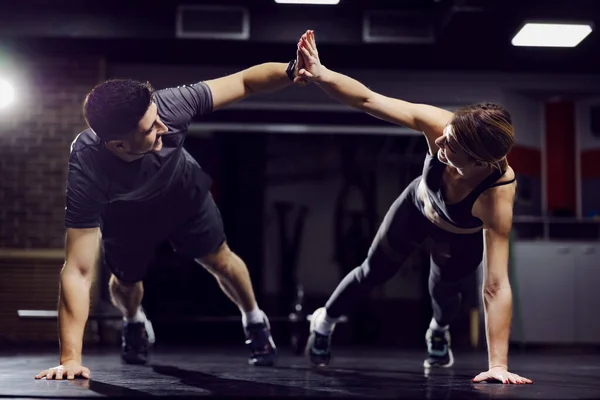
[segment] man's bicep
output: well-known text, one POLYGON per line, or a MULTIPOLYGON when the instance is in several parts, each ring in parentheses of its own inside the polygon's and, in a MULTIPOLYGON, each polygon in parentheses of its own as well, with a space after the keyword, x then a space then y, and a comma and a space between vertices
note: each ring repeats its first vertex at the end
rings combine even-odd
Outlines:
POLYGON ((209 113, 213 111, 213 99, 211 90, 207 84, 203 82, 198 82, 193 84, 164 89, 157 91, 154 100, 159 108, 159 115, 165 124, 178 127, 187 127, 195 117, 209 113))
POLYGON ((65 212, 65 226, 68 228, 94 228, 100 226, 101 203, 92 196, 88 195, 83 188, 79 188, 68 184, 67 189, 67 194, 65 212))
POLYGON ((100 245, 100 228, 92 228, 82 229, 68 228, 66 235, 66 252, 65 259, 67 268, 72 268, 77 270, 83 274, 88 274, 92 272, 95 266, 98 256, 100 245))
POLYGON ((101 213, 106 202, 106 196, 98 185, 97 181, 90 177, 85 168, 81 166, 81 162, 75 153, 71 159, 66 186, 65 225, 68 228, 95 228, 100 226, 101 213))
POLYGON ((208 86, 213 98, 213 109, 216 110, 227 106, 237 102, 245 98, 251 93, 244 81, 244 77, 242 71, 234 74, 206 81, 207 86, 208 86))

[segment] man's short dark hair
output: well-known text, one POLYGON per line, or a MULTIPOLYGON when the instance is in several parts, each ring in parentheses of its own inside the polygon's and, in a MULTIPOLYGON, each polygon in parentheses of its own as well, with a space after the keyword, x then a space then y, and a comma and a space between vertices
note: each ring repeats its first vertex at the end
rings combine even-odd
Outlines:
POLYGON ((86 97, 83 107, 84 118, 92 130, 104 140, 123 139, 136 130, 139 122, 146 112, 151 103, 154 90, 149 82, 144 82, 128 79, 113 79, 98 85, 91 90, 86 97))

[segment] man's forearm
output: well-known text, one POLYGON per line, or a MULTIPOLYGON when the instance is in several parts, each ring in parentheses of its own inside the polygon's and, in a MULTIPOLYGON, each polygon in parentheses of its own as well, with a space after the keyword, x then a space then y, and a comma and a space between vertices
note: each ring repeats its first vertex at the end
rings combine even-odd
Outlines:
POLYGON ((289 78, 286 72, 289 63, 279 63, 271 62, 257 65, 244 70, 242 73, 244 84, 251 93, 262 93, 279 90, 293 83, 289 78))
POLYGON ((508 367, 508 344, 510 333, 512 314, 512 296, 510 284, 493 291, 486 291, 485 289, 483 294, 485 311, 486 335, 487 339, 488 351, 489 368, 496 366, 503 366, 508 367))
POLYGON ((89 315, 90 300, 91 278, 85 276, 78 271, 65 267, 61 273, 60 292, 59 296, 58 311, 60 351, 60 363, 70 360, 81 362, 84 329, 89 315))

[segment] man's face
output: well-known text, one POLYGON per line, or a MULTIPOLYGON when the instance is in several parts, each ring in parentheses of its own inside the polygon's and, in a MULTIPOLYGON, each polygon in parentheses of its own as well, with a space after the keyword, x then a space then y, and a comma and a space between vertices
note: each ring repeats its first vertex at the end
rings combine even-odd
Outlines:
POLYGON ((156 151, 162 150, 162 137, 168 130, 165 124, 159 118, 156 104, 152 103, 139 122, 137 129, 128 139, 110 140, 107 143, 107 147, 118 156, 126 160, 134 160, 139 158, 145 154, 156 151))
POLYGON ((138 129, 133 136, 127 143, 129 148, 127 153, 130 155, 141 155, 150 152, 162 150, 162 135, 168 132, 168 127, 161 121, 158 115, 158 110, 156 105, 153 101, 138 124, 138 129))

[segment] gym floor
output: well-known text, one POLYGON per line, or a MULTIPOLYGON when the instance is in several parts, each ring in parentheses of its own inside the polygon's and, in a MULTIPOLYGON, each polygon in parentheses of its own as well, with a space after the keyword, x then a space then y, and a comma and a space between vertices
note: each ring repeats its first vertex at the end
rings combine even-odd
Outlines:
POLYGON ((511 353, 510 364, 511 370, 534 381, 532 385, 473 384, 471 380, 485 365, 485 353, 455 353, 455 365, 449 369, 439 369, 428 372, 422 367, 423 353, 386 349, 352 348, 336 349, 336 357, 327 368, 316 368, 308 365, 305 358, 297 356, 286 350, 281 350, 277 366, 270 368, 257 368, 246 364, 244 347, 229 349, 203 348, 155 348, 148 366, 123 365, 116 350, 89 350, 84 353, 84 364, 92 370, 91 380, 58 381, 34 380, 34 376, 41 370, 56 364, 57 351, 38 352, 31 349, 4 351, 0 356, 0 398, 76 398, 99 397, 123 398, 136 397, 207 397, 310 398, 376 398, 475 399, 479 398, 560 399, 600 398, 600 354, 580 351, 531 352, 516 351, 511 353))

